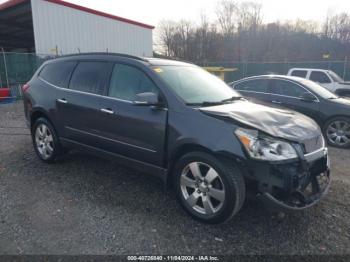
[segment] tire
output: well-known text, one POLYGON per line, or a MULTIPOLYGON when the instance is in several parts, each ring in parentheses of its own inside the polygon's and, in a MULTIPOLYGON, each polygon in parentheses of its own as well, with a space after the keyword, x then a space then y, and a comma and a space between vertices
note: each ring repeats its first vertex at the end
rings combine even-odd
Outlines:
POLYGON ((207 153, 201 152, 193 152, 185 155, 178 160, 173 170, 173 176, 176 195, 180 203, 187 212, 195 219, 202 222, 213 224, 225 222, 232 218, 241 208, 245 200, 245 191, 246 193, 245 183, 242 174, 238 168, 230 162, 222 161, 207 153), (196 177, 201 178, 201 182, 196 182, 196 177))
POLYGON ((346 148, 350 147, 350 118, 346 117, 334 117, 325 123, 323 130, 325 138, 326 138, 328 144, 335 147, 342 148, 346 148))
POLYGON ((39 159, 46 163, 54 163, 57 159, 63 155, 64 150, 61 145, 56 131, 51 123, 45 118, 41 117, 36 120, 31 130, 32 141, 34 149, 39 159))

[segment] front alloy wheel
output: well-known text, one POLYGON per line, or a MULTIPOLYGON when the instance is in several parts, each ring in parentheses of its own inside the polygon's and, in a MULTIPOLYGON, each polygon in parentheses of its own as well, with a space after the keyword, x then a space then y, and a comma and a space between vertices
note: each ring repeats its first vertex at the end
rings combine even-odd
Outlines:
POLYGON ((337 118, 328 122, 326 129, 326 135, 328 142, 332 145, 337 147, 344 148, 350 146, 350 120, 346 118, 337 118))
POLYGON ((174 184, 179 201, 186 211, 194 218, 202 222, 209 223, 220 223, 228 220, 241 209, 245 199, 245 183, 242 175, 239 169, 230 161, 222 159, 218 159, 210 154, 202 152, 193 152, 185 155, 178 160, 173 170, 174 184))
POLYGON ((218 212, 222 208, 225 198, 225 192, 224 185, 220 177, 215 169, 209 165, 204 163, 198 162, 192 162, 185 167, 182 172, 181 177, 181 190, 184 198, 191 207, 196 211, 202 214, 207 215, 213 214, 218 212))

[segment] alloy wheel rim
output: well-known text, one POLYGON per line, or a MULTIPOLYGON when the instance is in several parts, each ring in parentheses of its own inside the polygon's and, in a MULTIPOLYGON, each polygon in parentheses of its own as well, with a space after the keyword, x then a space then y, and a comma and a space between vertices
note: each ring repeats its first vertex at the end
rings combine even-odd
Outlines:
POLYGON ((216 170, 208 164, 200 162, 191 162, 184 168, 181 174, 181 178, 180 182, 182 195, 189 206, 194 210, 204 215, 211 215, 217 213, 222 207, 224 203, 225 199, 225 190, 224 185, 220 176, 216 170))
POLYGON ((54 151, 53 138, 52 134, 49 128, 44 124, 40 124, 36 129, 35 134, 35 141, 37 149, 39 153, 43 159, 47 159, 51 157, 54 151))
POLYGON ((349 123, 345 121, 335 121, 330 124, 329 125, 327 129, 327 136, 330 141, 335 144, 341 146, 343 146, 350 143, 350 123, 349 123))

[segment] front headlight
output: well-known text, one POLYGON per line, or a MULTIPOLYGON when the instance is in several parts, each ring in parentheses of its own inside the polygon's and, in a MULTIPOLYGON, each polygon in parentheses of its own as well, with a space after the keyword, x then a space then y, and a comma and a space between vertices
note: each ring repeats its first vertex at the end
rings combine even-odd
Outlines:
POLYGON ((271 137, 263 135, 259 135, 259 133, 257 130, 253 130, 247 129, 239 128, 234 132, 244 146, 246 150, 252 158, 262 160, 274 161, 291 159, 298 158, 297 153, 291 144, 287 142, 271 137))

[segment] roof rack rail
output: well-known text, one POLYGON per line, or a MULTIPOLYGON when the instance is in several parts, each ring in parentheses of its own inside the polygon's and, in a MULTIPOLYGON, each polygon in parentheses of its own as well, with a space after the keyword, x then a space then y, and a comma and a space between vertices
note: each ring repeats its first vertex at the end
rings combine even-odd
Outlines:
POLYGON ((68 57, 84 55, 110 55, 124 57, 138 60, 148 62, 148 60, 144 58, 127 54, 120 53, 106 52, 87 52, 85 53, 81 53, 71 54, 59 56, 57 56, 57 58, 61 58, 68 57))
POLYGON ((168 56, 158 54, 153 57, 150 58, 153 59, 163 59, 175 61, 188 63, 192 64, 196 64, 195 62, 182 59, 181 58, 168 56))

